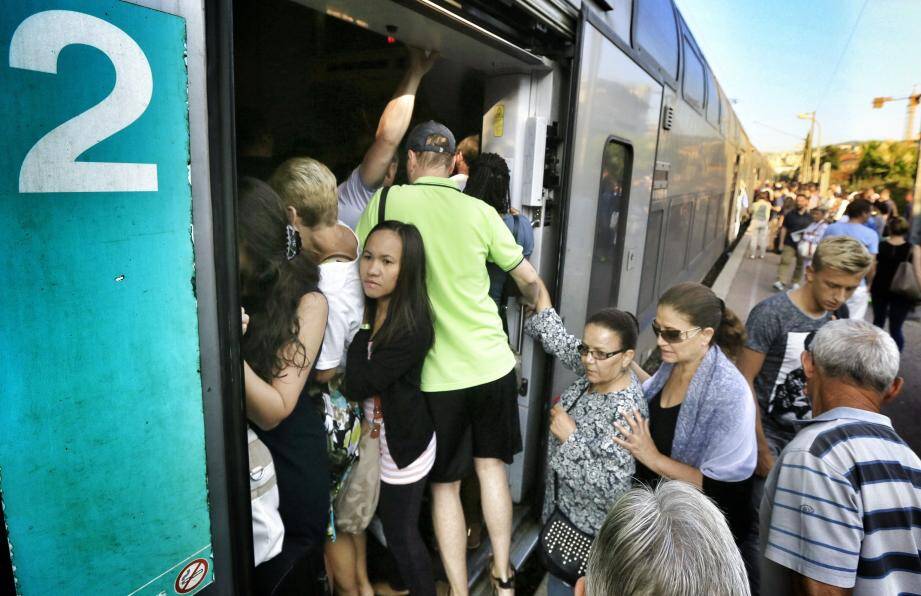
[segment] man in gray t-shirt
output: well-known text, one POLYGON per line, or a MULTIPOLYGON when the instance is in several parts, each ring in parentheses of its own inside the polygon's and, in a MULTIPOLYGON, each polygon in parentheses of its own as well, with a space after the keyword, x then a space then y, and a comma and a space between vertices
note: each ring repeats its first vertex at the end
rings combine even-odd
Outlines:
POLYGON ((365 154, 362 161, 338 187, 339 219, 354 230, 364 210, 374 193, 386 183, 392 183, 396 170, 395 156, 399 145, 409 126, 413 111, 416 93, 423 77, 431 68, 438 56, 435 52, 427 53, 422 50, 409 47, 409 65, 407 71, 381 116, 374 141, 365 154))
MULTIPOLYGON (((807 336, 835 317, 847 317, 846 311, 840 310, 859 285, 874 259, 858 240, 844 235, 822 240, 816 249, 811 264, 805 269, 805 283, 798 289, 770 296, 753 308, 746 323, 748 338, 738 362, 739 369, 750 383, 760 411, 756 424, 758 444, 758 463, 755 471, 756 481, 753 488, 752 503, 755 512, 760 506, 764 480, 773 466, 777 456, 796 433, 795 421, 811 420, 811 403, 805 392, 805 379, 800 360, 807 336)), ((758 586, 758 532, 756 515, 749 538, 741 547, 754 588, 758 586)))

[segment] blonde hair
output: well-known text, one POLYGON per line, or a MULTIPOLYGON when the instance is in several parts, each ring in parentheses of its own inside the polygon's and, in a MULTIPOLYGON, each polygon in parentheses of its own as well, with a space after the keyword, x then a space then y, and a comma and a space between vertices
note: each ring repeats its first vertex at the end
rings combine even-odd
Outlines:
POLYGON ((816 248, 811 265, 814 271, 819 271, 830 268, 851 274, 864 273, 870 268, 873 258, 861 242, 849 236, 834 236, 823 239, 816 248))
POLYGON ((334 225, 338 219, 338 201, 336 180, 331 171, 322 163, 309 157, 299 157, 289 159, 281 164, 275 171, 268 182, 280 196, 286 205, 293 206, 306 227, 312 227, 319 224, 334 225))

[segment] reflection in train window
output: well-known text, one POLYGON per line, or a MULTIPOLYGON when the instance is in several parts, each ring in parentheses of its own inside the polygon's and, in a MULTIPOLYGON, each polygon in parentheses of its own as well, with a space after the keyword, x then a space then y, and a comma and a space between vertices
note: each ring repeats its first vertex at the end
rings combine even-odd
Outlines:
POLYGON ((704 72, 703 65, 700 59, 689 43, 685 40, 684 47, 684 53, 685 59, 684 63, 683 90, 685 99, 698 107, 703 107, 704 103, 704 72))
POLYGON ((720 120, 720 101, 716 89, 715 83, 712 72, 708 71, 707 76, 707 117, 710 122, 715 125, 718 125, 720 120))
POLYGON ((613 140, 606 144, 603 154, 596 218, 594 245, 587 312, 591 314, 609 306, 616 306, 618 295, 628 203, 632 152, 629 146, 613 140))
POLYGON ((678 44, 677 29, 674 11, 670 0, 641 0, 637 5, 636 29, 635 33, 637 46, 657 61, 662 68, 673 78, 677 80, 678 66, 678 44))
POLYGON ((651 211, 647 229, 643 260, 642 275, 638 300, 637 314, 644 313, 657 297, 655 293, 657 273, 657 265, 659 258, 659 251, 665 212, 663 208, 651 211))

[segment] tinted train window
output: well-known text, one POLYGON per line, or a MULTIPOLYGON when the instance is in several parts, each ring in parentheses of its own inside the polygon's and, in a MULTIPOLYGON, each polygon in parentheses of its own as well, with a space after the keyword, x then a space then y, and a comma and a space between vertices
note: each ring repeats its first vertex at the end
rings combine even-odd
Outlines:
POLYGON ((665 211, 660 209, 652 212, 648 222, 644 251, 642 274, 638 302, 637 313, 644 313, 655 299, 655 291, 660 242, 665 211))
POLYGON ((686 40, 684 46, 685 63, 683 81, 683 90, 685 99, 698 107, 703 107, 704 103, 704 72, 703 65, 700 59, 686 40))
POLYGON ((677 79, 678 67, 678 42, 676 22, 671 0, 641 0, 637 5, 636 32, 636 44, 658 62, 660 66, 674 78, 677 79))
POLYGON ((591 314, 603 308, 616 305, 618 294, 628 202, 631 162, 631 150, 629 146, 615 141, 610 141, 606 144, 603 155, 596 220, 594 245, 587 312, 591 314))
POLYGON ((700 197, 695 202, 695 211, 690 248, 690 260, 693 260, 699 253, 703 251, 707 241, 706 235, 709 197, 700 197))
POLYGON ((719 125, 720 119, 720 99, 717 92, 712 72, 708 71, 707 80, 708 84, 707 89, 707 117, 709 121, 715 125, 719 125))

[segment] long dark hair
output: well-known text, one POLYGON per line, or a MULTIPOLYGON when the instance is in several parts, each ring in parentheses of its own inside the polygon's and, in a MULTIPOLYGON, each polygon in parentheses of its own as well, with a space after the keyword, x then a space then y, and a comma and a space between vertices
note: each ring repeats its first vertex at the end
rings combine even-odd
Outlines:
POLYGON ((286 220, 283 202, 268 184, 251 177, 240 178, 238 189, 238 237, 239 249, 248 259, 247 267, 241 267, 241 302, 249 314, 251 323, 242 341, 243 357, 261 378, 268 381, 278 376, 281 370, 289 365, 304 367, 308 364, 306 349, 298 337, 300 329, 297 311, 301 297, 317 289, 319 269, 302 253, 289 260, 286 255, 287 249, 286 220), (294 346, 294 353, 285 358, 283 354, 289 345, 294 346))
POLYGON ((669 306, 687 318, 693 326, 703 328, 713 328, 715 332, 710 342, 719 346, 727 356, 734 359, 738 357, 745 342, 746 336, 745 328, 741 321, 710 288, 698 283, 686 282, 673 286, 666 291, 657 303, 661 306, 669 306))
POLYGON ((510 176, 508 165, 502 157, 494 153, 483 153, 470 167, 469 177, 464 190, 465 194, 478 198, 495 208, 500 215, 508 213, 510 206, 509 190, 510 176))
MULTIPOLYGON (((390 230, 400 237, 402 246, 399 272, 394 290, 389 299, 387 318, 373 339, 378 346, 405 334, 417 334, 424 335, 430 344, 434 337, 434 317, 428 295, 426 283, 426 270, 424 244, 420 233, 414 225, 393 220, 387 220, 374 227, 368 235, 368 240, 375 233, 382 230, 390 230)), ((377 301, 369 298, 367 302, 372 322, 377 306, 377 301)))

